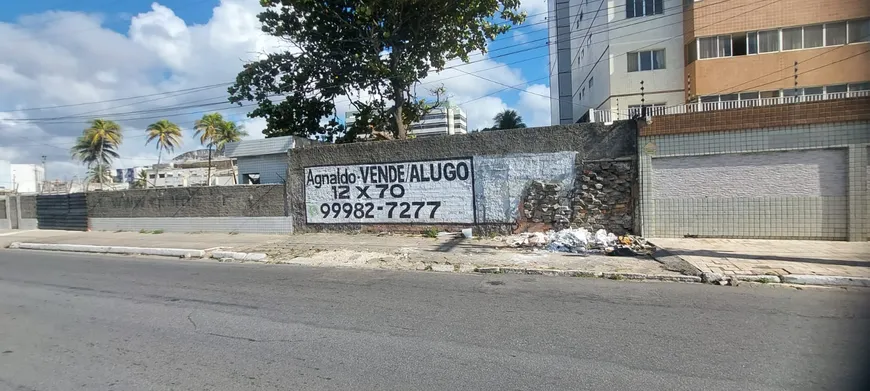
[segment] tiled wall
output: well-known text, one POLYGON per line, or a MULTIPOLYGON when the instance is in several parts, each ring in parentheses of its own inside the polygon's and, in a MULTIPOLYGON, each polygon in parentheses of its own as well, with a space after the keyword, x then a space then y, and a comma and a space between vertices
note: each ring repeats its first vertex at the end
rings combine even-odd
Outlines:
POLYGON ((865 225, 868 220, 867 147, 870 142, 870 121, 726 131, 672 134, 642 137, 639 143, 642 194, 641 207, 643 234, 647 236, 676 237, 691 235, 719 237, 772 238, 847 240, 865 240, 868 235, 865 225))

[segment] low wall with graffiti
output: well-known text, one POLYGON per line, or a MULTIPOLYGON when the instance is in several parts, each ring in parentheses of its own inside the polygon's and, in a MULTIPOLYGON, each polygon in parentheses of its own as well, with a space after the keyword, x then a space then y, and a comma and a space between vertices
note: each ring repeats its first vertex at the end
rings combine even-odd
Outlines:
POLYGON ((607 229, 618 233, 633 232, 634 222, 636 127, 634 121, 623 121, 611 125, 587 124, 481 132, 468 135, 434 137, 418 139, 317 146, 295 149, 289 156, 287 194, 289 211, 297 231, 404 231, 420 231, 422 227, 451 228, 475 227, 481 232, 509 232, 577 226, 607 229))

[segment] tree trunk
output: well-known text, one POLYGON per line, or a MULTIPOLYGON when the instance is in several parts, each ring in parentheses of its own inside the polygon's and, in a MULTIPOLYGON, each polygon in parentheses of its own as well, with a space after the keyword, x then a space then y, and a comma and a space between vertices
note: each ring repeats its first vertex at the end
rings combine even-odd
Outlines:
MULTIPOLYGON (((156 166, 155 164, 155 175, 153 187, 157 189, 156 183, 159 178, 159 165, 161 164, 162 156, 162 146, 158 146, 158 161, 156 166)), ((146 180, 146 188, 147 186, 147 178, 146 180)))
POLYGON ((397 139, 407 139, 408 134, 408 130, 403 121, 403 107, 405 102, 405 98, 402 87, 399 82, 394 80, 392 83, 394 110, 394 117, 396 129, 396 135, 397 139))
POLYGON ((206 186, 210 186, 211 171, 212 165, 212 152, 211 145, 209 145, 208 150, 209 154, 208 157, 208 161, 207 182, 206 186))
POLYGON ((99 155, 100 162, 98 166, 98 176, 100 184, 100 191, 104 190, 104 181, 103 177, 104 173, 103 161, 104 157, 103 155, 104 151, 104 142, 101 142, 100 151, 100 157, 99 155))

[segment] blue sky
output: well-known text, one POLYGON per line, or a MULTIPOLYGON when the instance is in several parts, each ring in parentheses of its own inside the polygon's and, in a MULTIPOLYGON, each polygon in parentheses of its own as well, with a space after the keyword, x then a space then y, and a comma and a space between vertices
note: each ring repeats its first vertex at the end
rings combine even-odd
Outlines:
MULTIPOLYGON (((3 1, 0 6, 0 66, 0 82, 5 91, 0 97, 0 131, 13 135, 11 145, 0 145, 0 157, 22 163, 35 163, 43 153, 55 164, 58 176, 80 172, 80 167, 69 161, 67 150, 89 116, 106 116, 120 122, 129 136, 122 149, 121 166, 143 165, 156 158, 155 150, 139 142, 147 124, 163 114, 180 124, 190 136, 178 153, 197 148, 188 129, 197 115, 195 105, 215 102, 219 104, 198 110, 213 109, 242 122, 255 137, 260 137, 264 121, 246 118, 247 109, 220 104, 226 86, 165 95, 169 91, 187 90, 231 81, 244 63, 256 58, 257 53, 280 50, 282 43, 261 33, 255 17, 260 8, 256 0, 48 0, 44 1, 3 1), (123 99, 150 94, 156 98, 123 99)), ((431 87, 443 83, 453 102, 464 103, 471 129, 489 126, 492 115, 505 108, 517 109, 529 125, 547 125, 549 121, 547 30, 542 22, 546 11, 546 0, 525 0, 523 6, 531 16, 528 25, 501 37, 491 44, 489 56, 472 56, 476 63, 457 67, 463 71, 493 79, 495 83, 451 69, 425 79, 431 87), (503 85, 516 85, 529 93, 507 88, 503 85)))

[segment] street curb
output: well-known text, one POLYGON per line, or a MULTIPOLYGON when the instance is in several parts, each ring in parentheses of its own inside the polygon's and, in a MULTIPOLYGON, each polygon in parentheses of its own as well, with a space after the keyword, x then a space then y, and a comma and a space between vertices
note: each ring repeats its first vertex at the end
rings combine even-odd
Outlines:
POLYGON ((808 275, 782 275, 781 279, 783 283, 807 285, 847 286, 864 287, 870 287, 870 278, 860 277, 832 276, 808 275))
POLYGON ((648 274, 636 273, 601 272, 574 270, 542 269, 507 267, 480 267, 475 269, 476 272, 489 274, 520 274, 570 277, 587 277, 604 278, 616 280, 634 280, 657 281, 686 282, 701 282, 701 278, 697 276, 648 274))
POLYGON ((210 258, 222 260, 248 261, 261 262, 265 261, 267 258, 267 254, 263 253, 247 253, 243 252, 221 251, 214 251, 210 254, 210 258))
POLYGON ((161 248, 130 247, 120 246, 100 246, 94 245, 60 244, 31 243, 14 242, 9 245, 9 249, 18 249, 73 252, 110 254, 135 255, 146 255, 163 256, 185 258, 204 258, 206 253, 204 250, 161 248))

